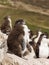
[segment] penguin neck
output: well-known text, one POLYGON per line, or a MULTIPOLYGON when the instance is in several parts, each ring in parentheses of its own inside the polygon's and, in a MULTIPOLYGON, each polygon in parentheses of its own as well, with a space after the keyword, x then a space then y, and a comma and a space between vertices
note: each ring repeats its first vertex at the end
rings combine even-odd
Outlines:
POLYGON ((37 43, 39 39, 41 34, 38 34, 35 40, 36 44, 37 43))

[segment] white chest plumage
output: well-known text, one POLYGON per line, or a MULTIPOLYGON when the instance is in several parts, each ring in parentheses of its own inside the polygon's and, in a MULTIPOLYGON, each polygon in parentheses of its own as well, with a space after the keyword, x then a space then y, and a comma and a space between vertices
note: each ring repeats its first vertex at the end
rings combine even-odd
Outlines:
POLYGON ((29 42, 30 41, 31 41, 29 37, 30 33, 28 32, 30 31, 26 25, 23 25, 25 34, 24 37, 25 43, 29 42))
POLYGON ((49 55, 49 49, 48 44, 46 39, 44 39, 41 41, 41 45, 39 47, 39 57, 43 58, 47 58, 49 55))

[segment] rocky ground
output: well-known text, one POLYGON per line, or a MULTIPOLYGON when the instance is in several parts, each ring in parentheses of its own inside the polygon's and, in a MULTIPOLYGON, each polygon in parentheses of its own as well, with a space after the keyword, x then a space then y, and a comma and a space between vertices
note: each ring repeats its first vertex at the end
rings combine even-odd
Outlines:
POLYGON ((5 56, 5 57, 2 62, 2 65, 49 65, 49 59, 41 58, 37 58, 39 59, 33 58, 28 56, 28 59, 23 59, 19 57, 14 55, 15 54, 11 54, 7 53, 5 56))

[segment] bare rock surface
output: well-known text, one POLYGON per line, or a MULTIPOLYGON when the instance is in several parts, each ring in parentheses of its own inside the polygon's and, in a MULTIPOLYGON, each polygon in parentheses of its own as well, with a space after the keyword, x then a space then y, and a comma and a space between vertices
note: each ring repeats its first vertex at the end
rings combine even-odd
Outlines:
MULTIPOLYGON (((2 62, 2 65, 49 65, 49 59, 41 58, 36 59, 38 58, 31 58, 31 57, 27 59, 23 59, 13 54, 11 54, 7 53, 4 58, 2 62)), ((29 56, 28 55, 28 57, 29 57, 29 56)))

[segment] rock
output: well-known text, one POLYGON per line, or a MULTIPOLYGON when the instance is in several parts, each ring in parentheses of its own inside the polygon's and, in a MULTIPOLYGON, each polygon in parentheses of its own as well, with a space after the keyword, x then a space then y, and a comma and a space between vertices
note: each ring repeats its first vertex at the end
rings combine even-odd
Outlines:
POLYGON ((30 65, 25 62, 27 61, 13 54, 11 54, 7 53, 4 58, 2 62, 2 65, 30 65))
POLYGON ((13 54, 11 54, 7 53, 4 58, 2 62, 2 65, 49 65, 49 59, 41 58, 36 59, 38 58, 31 58, 27 60, 25 59, 23 59, 13 54))

